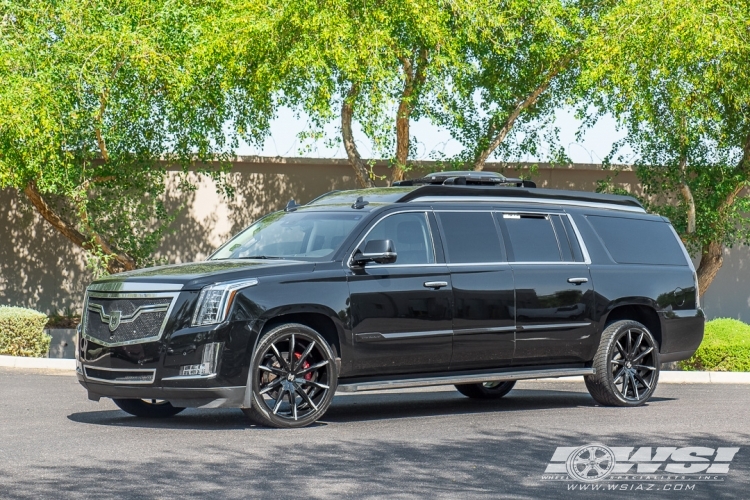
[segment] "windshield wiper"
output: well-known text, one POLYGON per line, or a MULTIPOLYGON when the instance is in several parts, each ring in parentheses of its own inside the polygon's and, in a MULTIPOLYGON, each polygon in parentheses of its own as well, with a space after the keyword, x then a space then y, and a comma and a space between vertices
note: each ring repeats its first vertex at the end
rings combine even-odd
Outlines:
POLYGON ((235 257, 238 259, 283 259, 284 257, 275 256, 257 255, 253 255, 251 256, 247 256, 235 257))

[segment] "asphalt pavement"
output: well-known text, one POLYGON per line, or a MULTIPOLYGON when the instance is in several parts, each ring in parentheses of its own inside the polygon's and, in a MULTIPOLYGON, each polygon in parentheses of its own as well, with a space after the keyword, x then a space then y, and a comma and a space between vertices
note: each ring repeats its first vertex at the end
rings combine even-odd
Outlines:
POLYGON ((467 399, 450 387, 370 393, 337 396, 325 417, 314 426, 296 430, 277 430, 251 426, 238 409, 188 410, 169 420, 144 420, 126 415, 110 401, 92 402, 71 374, 0 368, 0 498, 505 498, 750 498, 750 385, 699 384, 660 384, 648 405, 633 409, 597 407, 581 382, 521 382, 502 400, 488 402, 467 399), (728 473, 692 477, 666 472, 648 476, 613 476, 593 484, 545 474, 558 447, 572 448, 593 443, 650 454, 658 449, 690 447, 699 466, 706 449, 740 448, 728 463, 728 473))

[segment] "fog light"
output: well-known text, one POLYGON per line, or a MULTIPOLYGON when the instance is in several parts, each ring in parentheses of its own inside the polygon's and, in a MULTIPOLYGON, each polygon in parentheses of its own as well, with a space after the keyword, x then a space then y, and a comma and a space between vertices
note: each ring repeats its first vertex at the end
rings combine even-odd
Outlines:
POLYGON ((180 376, 208 376, 216 374, 220 355, 223 343, 219 342, 220 343, 209 343, 204 346, 202 360, 202 364, 189 365, 185 365, 180 368, 180 376))

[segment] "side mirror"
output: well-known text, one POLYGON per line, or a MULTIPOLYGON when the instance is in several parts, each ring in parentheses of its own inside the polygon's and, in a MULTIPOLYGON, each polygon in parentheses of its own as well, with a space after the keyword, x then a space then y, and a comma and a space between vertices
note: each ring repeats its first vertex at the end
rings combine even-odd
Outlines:
POLYGON ((367 243, 363 252, 358 249, 352 257, 352 262, 357 265, 364 265, 369 262, 374 262, 380 264, 386 264, 395 263, 397 256, 394 243, 390 240, 372 240, 367 243))

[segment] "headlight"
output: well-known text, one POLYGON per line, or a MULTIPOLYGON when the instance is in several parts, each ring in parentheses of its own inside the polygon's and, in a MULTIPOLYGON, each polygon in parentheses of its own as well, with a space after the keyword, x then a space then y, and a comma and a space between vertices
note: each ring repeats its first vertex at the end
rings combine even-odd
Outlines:
POLYGON ((259 284, 257 279, 249 279, 238 281, 228 282, 210 286, 203 288, 199 296, 192 322, 192 326, 200 326, 220 323, 225 320, 230 309, 237 292, 242 289, 259 284))

